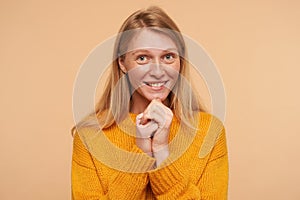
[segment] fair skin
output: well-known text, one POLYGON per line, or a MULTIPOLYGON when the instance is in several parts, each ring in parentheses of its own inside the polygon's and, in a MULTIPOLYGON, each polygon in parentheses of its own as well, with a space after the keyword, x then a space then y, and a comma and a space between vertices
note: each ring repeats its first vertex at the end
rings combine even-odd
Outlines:
POLYGON ((129 80, 132 86, 135 90, 132 96, 132 100, 130 110, 133 113, 140 113, 137 117, 136 123, 137 137, 136 142, 137 146, 150 156, 154 157, 156 160, 156 166, 159 166, 169 155, 168 142, 170 127, 173 117, 173 113, 168 106, 167 98, 178 78, 180 67, 180 60, 176 45, 169 37, 163 34, 146 29, 136 34, 133 40, 129 42, 128 51, 123 58, 119 59, 119 66, 124 73, 128 73, 129 80))

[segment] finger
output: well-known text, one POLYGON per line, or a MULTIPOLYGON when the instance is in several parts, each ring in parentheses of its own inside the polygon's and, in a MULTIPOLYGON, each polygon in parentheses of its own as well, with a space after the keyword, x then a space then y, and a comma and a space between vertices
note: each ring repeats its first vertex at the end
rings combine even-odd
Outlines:
POLYGON ((156 127, 157 126, 157 122, 156 122, 152 120, 150 121, 146 124, 145 125, 139 124, 138 126, 140 129, 149 130, 151 129, 152 131, 152 127, 156 127))
POLYGON ((143 113, 141 113, 137 115, 136 118, 136 125, 141 124, 141 120, 143 116, 143 113))
POLYGON ((143 113, 140 113, 138 116, 137 114, 136 121, 137 126, 139 124, 144 125, 148 123, 151 119, 147 119, 143 113))
POLYGON ((152 133, 156 132, 159 126, 156 122, 152 121, 151 121, 145 125, 138 124, 137 127, 139 130, 139 132, 138 137, 141 138, 149 138, 154 134, 152 133))
POLYGON ((148 118, 152 119, 150 120, 156 122, 158 125, 158 127, 162 127, 166 125, 167 120, 165 119, 167 119, 165 115, 163 115, 160 113, 154 112, 150 112, 152 113, 148 116, 146 117, 148 118))
POLYGON ((152 121, 148 123, 145 128, 148 130, 146 131, 148 131, 152 134, 148 135, 151 136, 153 133, 154 132, 158 129, 159 126, 158 123, 157 123, 153 121, 152 121))
POLYGON ((173 117, 173 114, 171 110, 163 104, 162 104, 160 100, 153 100, 148 106, 144 112, 142 125, 143 124, 146 124, 149 120, 153 120, 159 123, 159 127, 168 126, 169 126, 167 122, 171 122, 173 117))
POLYGON ((144 115, 149 112, 153 111, 153 110, 161 112, 163 114, 169 114, 171 113, 172 115, 172 112, 169 107, 168 107, 162 103, 160 99, 156 100, 158 99, 156 99, 152 101, 151 102, 147 107, 144 112, 144 115))
POLYGON ((164 106, 161 101, 161 100, 157 98, 158 99, 153 99, 147 107, 144 112, 145 113, 147 113, 153 106, 160 105, 160 104, 164 106))
POLYGON ((140 124, 144 125, 148 123, 150 120, 151 119, 147 119, 145 116, 144 114, 140 121, 140 124))
POLYGON ((143 113, 141 113, 137 115, 136 118, 137 119, 141 119, 143 117, 143 113))
POLYGON ((152 101, 156 101, 162 103, 162 100, 159 98, 157 98, 152 101))
POLYGON ((156 113, 158 115, 159 115, 164 118, 171 117, 172 119, 173 114, 171 110, 169 108, 162 104, 154 104, 146 111, 148 112, 144 112, 144 117, 148 119, 153 119, 153 115, 156 113))
POLYGON ((149 119, 153 119, 153 113, 158 113, 156 114, 163 113, 161 114, 162 116, 164 112, 165 113, 164 109, 161 105, 157 104, 152 104, 148 106, 144 113, 144 118, 149 119))

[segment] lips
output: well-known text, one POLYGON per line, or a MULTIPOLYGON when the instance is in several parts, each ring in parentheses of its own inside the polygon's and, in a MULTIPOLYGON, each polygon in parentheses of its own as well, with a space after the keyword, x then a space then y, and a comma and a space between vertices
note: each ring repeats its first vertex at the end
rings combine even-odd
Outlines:
POLYGON ((144 82, 145 84, 151 87, 161 87, 167 83, 167 81, 162 81, 164 82, 144 82))

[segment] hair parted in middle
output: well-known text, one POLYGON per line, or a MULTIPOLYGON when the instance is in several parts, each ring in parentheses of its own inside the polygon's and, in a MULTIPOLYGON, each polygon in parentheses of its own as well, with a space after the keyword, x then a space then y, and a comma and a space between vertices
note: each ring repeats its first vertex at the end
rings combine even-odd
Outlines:
POLYGON ((113 58, 108 78, 101 97, 96 106, 95 111, 80 122, 76 127, 95 126, 101 129, 109 128, 112 124, 121 122, 129 113, 130 107, 132 88, 127 76, 120 68, 118 60, 126 55, 127 49, 129 43, 139 31, 146 28, 152 31, 158 32, 168 36, 174 42, 178 49, 180 57, 180 69, 178 79, 174 87, 168 96, 169 107, 177 118, 183 122, 186 123, 193 121, 194 112, 205 112, 206 108, 202 105, 198 95, 195 95, 192 89, 187 59, 187 55, 185 43, 183 37, 174 21, 160 8, 156 6, 152 6, 146 9, 142 9, 135 12, 126 19, 122 25, 117 35, 114 47, 113 58), (96 115, 97 121, 93 120, 92 115, 96 115))

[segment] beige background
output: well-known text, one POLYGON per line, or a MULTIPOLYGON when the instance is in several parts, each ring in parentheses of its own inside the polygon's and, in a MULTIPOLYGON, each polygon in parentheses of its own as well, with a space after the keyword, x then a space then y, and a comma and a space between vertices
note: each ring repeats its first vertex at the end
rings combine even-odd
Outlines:
POLYGON ((300 16, 300 2, 295 0, 251 1, 198 1, 194 0, 176 1, 157 0, 147 1, 136 0, 120 1, 113 0, 107 1, 15 1, 1 0, 0 5, 0 89, 1 93, 0 104, 0 135, 0 200, 17 199, 70 199, 70 171, 72 147, 72 138, 69 131, 73 124, 72 107, 72 89, 79 66, 96 45, 116 33, 123 20, 135 10, 150 5, 158 5, 165 9, 178 24, 183 32, 198 41, 209 53, 218 67, 225 85, 227 98, 227 110, 225 122, 227 133, 230 158, 230 177, 229 200, 280 200, 284 199, 295 200, 300 199, 300 155, 300 132, 299 119, 300 109, 298 105, 300 101, 299 88, 300 16))

